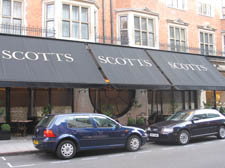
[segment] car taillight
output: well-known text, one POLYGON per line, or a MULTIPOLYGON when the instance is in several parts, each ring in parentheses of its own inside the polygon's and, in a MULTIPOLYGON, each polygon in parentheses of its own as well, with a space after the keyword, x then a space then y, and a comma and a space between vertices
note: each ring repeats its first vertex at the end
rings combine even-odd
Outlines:
POLYGON ((53 138, 51 137, 56 137, 52 130, 44 130, 44 136, 46 137, 53 138))

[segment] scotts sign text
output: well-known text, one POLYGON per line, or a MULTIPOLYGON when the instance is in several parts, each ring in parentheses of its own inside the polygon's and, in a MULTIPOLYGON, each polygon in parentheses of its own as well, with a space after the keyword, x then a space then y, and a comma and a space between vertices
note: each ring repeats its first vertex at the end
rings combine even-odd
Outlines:
POLYGON ((16 51, 2 50, 2 55, 0 56, 4 59, 8 59, 8 60, 12 59, 19 60, 23 60, 38 61, 36 60, 49 61, 51 59, 55 60, 59 62, 65 61, 66 62, 72 62, 74 61, 74 57, 73 59, 72 54, 68 53, 62 54, 64 53, 48 53, 34 52, 26 51, 28 52, 20 51, 16 51))
POLYGON ((205 72, 209 70, 203 65, 193 64, 191 64, 177 63, 173 62, 168 62, 168 65, 173 69, 181 70, 190 71, 200 71, 205 72))
POLYGON ((105 64, 118 65, 122 65, 135 66, 150 67, 153 65, 148 61, 150 60, 136 59, 127 58, 115 57, 117 58, 112 57, 98 56, 98 58, 100 62, 100 63, 105 64))

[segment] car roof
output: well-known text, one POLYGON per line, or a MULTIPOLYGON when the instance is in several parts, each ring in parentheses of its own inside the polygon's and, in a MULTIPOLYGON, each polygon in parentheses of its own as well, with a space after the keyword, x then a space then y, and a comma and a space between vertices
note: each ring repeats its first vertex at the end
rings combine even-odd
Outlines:
POLYGON ((51 115, 59 117, 62 116, 105 116, 107 115, 96 113, 71 113, 67 114, 49 114, 51 115))
POLYGON ((215 109, 198 109, 193 111, 195 111, 195 113, 203 113, 201 112, 210 113, 208 112, 213 113, 219 113, 219 111, 215 109))

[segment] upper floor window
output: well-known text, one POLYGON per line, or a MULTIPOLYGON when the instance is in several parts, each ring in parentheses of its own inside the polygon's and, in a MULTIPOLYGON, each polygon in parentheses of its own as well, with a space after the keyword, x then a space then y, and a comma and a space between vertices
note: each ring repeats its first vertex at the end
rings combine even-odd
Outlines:
POLYGON ((222 18, 225 19, 225 0, 222 0, 222 18))
POLYGON ((120 37, 121 45, 127 45, 128 43, 128 17, 126 16, 120 16, 120 37))
POLYGON ((49 37, 54 37, 54 32, 55 34, 54 29, 55 29, 54 26, 55 28, 54 24, 55 8, 54 4, 47 4, 46 9, 46 22, 45 24, 46 28, 45 26, 46 30, 46 36, 49 37))
POLYGON ((214 35, 212 33, 204 32, 200 32, 200 53, 204 55, 213 55, 214 53, 214 45, 215 47, 214 40, 214 35))
POLYGON ((136 16, 134 16, 134 31, 135 41, 135 45, 139 45, 146 46, 155 47, 155 34, 154 23, 153 19, 144 17, 136 16))
POLYGON ((222 18, 225 19, 225 6, 223 6, 222 9, 222 18))
POLYGON ((173 8, 185 10, 186 8, 186 0, 167 0, 168 7, 172 7, 173 8))
POLYGON ((185 52, 186 50, 187 42, 186 33, 186 29, 184 28, 172 26, 169 27, 169 31, 170 35, 169 33, 170 48, 172 51, 185 52))
POLYGON ((63 4, 62 9, 62 37, 70 37, 78 39, 89 39, 89 21, 88 19, 89 15, 88 8, 83 7, 79 6, 75 6, 71 5, 63 4))
POLYGON ((208 3, 200 2, 198 2, 198 14, 206 16, 208 16, 212 17, 213 16, 212 5, 208 3))
POLYGON ((2 32, 5 33, 21 34, 22 32, 21 26, 23 22, 22 18, 22 3, 21 1, 9 0, 3 0, 2 3, 2 32))

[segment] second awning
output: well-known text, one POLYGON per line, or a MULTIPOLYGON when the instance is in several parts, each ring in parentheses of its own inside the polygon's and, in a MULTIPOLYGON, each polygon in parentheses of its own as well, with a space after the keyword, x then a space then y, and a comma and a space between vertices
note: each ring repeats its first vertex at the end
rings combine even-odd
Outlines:
POLYGON ((105 75, 109 80, 111 85, 116 88, 142 89, 169 89, 171 85, 161 73, 150 59, 146 53, 143 49, 139 49, 127 47, 111 46, 107 45, 93 44, 89 44, 89 47, 95 58, 105 75))

